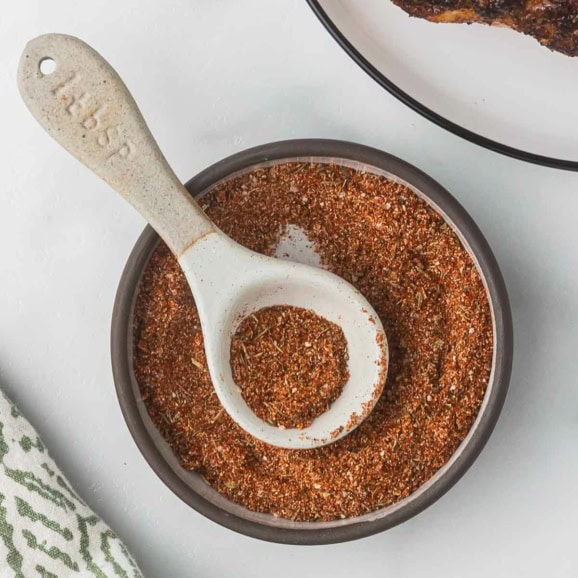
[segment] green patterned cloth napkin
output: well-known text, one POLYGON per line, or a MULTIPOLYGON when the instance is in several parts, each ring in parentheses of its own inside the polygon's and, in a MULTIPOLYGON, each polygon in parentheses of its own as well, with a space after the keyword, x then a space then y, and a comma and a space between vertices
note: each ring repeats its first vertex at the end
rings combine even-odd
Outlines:
POLYGON ((123 544, 110 529, 83 501, 74 491, 52 459, 34 429, 13 404, 0 391, 0 578, 67 578, 71 577, 124 578, 143 578, 141 573, 123 544))

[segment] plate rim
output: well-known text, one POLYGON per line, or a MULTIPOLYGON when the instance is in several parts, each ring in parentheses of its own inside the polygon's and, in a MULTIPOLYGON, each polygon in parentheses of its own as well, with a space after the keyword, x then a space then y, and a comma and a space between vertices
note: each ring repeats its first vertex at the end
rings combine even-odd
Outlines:
POLYGON ((422 103, 403 90, 375 67, 347 38, 323 8, 319 0, 306 0, 308 5, 319 20, 332 37, 360 68, 382 87, 408 107, 423 117, 451 133, 474 144, 505 156, 533 164, 546 167, 569 171, 578 171, 578 161, 575 161, 542 155, 511 146, 484 136, 448 119, 422 103))

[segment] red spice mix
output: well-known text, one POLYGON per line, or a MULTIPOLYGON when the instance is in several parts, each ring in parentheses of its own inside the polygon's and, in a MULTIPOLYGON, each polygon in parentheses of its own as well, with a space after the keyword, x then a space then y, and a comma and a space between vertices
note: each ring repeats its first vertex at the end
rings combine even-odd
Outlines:
POLYGON ((484 285, 474 263, 444 219, 405 186, 379 176, 332 164, 289 163, 259 169, 222 183, 201 200, 204 209, 226 234, 253 250, 271 255, 289 223, 302 228, 315 246, 324 266, 354 284, 377 310, 387 335, 391 355, 387 381, 382 395, 369 417, 351 434, 331 445, 313 450, 285 450, 262 443, 240 429, 223 410, 215 394, 207 371, 200 325, 192 296, 176 260, 162 243, 155 250, 145 270, 136 303, 134 333, 134 368, 149 415, 185 468, 199 471, 216 490, 249 509, 295 520, 330 520, 360 515, 394 503, 414 492, 448 461, 472 426, 484 397, 491 370, 493 350, 492 319, 484 285))
POLYGON ((275 306, 262 309, 243 319, 232 339, 231 348, 231 365, 234 381, 239 386, 242 396, 256 415, 271 424, 283 428, 305 428, 310 426, 314 419, 329 409, 330 405, 338 398, 349 378, 347 341, 340 327, 309 310, 291 306, 275 306))

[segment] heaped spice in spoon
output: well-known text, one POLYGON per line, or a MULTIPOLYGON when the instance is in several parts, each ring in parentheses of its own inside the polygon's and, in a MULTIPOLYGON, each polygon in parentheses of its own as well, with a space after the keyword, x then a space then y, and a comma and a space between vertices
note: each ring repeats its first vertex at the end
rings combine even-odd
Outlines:
POLYGON ((265 254, 285 256, 287 236, 301 230, 322 266, 346 279, 360 290, 378 313, 387 335, 390 356, 387 383, 373 411, 354 432, 333 444, 312 450, 285 450, 260 442, 241 429, 222 408, 215 393, 206 366, 200 322, 190 290, 176 260, 162 243, 154 252, 144 272, 135 307, 134 346, 134 371, 151 419, 185 468, 198 471, 215 490, 249 509, 293 520, 332 520, 361 515, 398 502, 421 487, 450 459, 474 423, 487 388, 493 357, 493 327, 487 296, 478 268, 444 218, 406 186, 377 175, 334 164, 313 164, 302 162, 267 166, 217 184, 201 201, 204 209, 223 231, 247 247, 265 254))
POLYGON ((312 311, 293 306, 274 306, 259 310, 244 319, 238 327, 231 344, 231 366, 234 379, 247 403, 257 416, 271 424, 284 428, 304 428, 310 426, 314 419, 329 409, 330 405, 338 398, 349 377, 347 343, 341 328, 312 311))

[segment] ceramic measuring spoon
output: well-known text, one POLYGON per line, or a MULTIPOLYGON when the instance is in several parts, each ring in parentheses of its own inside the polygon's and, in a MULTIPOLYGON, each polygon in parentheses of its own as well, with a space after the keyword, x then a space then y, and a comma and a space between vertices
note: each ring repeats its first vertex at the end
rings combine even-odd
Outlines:
POLYGON ((257 254, 236 243, 217 228, 192 198, 170 168, 146 125, 134 100, 119 76, 101 56, 81 40, 67 35, 50 34, 36 38, 26 46, 19 65, 18 80, 21 95, 35 118, 52 137, 134 206, 153 227, 176 256, 191 288, 200 317, 209 372, 221 404, 232 418, 250 434, 268 443, 285 448, 311 448, 331 443, 353 430, 371 411, 383 388, 388 360, 387 342, 380 320, 365 298, 343 279, 320 269, 257 254), (247 405, 233 379, 230 364, 231 339, 242 319, 253 312, 272 305, 290 305, 309 309, 342 327, 348 345, 350 378, 340 397, 306 429, 280 429, 258 418, 247 405))

